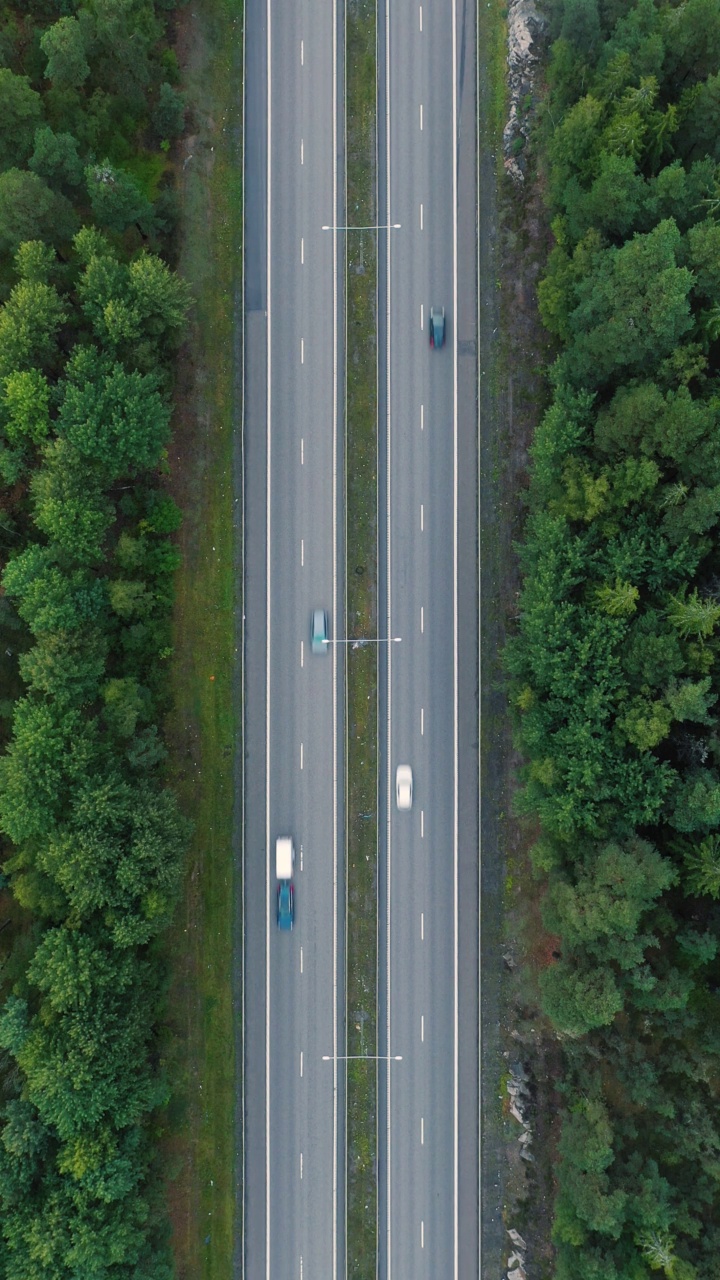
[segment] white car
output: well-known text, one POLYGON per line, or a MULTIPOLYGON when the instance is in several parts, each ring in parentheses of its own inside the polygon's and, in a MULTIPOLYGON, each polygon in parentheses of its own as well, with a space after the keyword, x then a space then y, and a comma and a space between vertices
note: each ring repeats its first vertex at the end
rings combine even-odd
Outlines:
POLYGON ((413 780, 412 768, 408 765, 398 765, 396 773, 396 801, 398 810, 409 810, 412 806, 413 780))

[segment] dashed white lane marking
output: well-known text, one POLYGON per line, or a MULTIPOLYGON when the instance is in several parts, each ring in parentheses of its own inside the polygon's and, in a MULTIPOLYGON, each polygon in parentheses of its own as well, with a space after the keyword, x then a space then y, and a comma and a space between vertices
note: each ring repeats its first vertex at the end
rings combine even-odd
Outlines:
POLYGON ((423 228, 424 213, 423 210, 423 202, 420 205, 420 229, 422 232, 423 228))
POLYGON ((424 1015, 421 1015, 421 1042, 424 1042, 424 1015))
POLYGON ((424 405, 421 404, 420 409, 420 428, 422 432, 424 429, 424 405))
POLYGON ((424 606, 421 606, 420 613, 420 626, 421 634, 424 633, 424 606))
POLYGON ((423 106, 421 102, 420 107, 420 129, 422 132, 423 128, 423 106))
POLYGON ((421 838, 424 838, 424 812, 425 811, 421 810, 421 838))
POLYGON ((304 465, 304 438, 301 438, 301 466, 304 465))
POLYGON ((303 847, 301 843, 300 848, 300 870, 302 873, 303 867, 303 847))
POLYGON ((304 567, 304 539, 301 539, 301 567, 304 567))
MULTIPOLYGON (((300 1076, 302 1079, 303 1075, 303 1051, 300 1051, 300 1076)), ((301 956, 302 954, 302 948, 301 950, 301 956)))
POLYGON ((304 165, 304 141, 305 140, 301 139, 301 146, 300 151, 301 165, 304 165))
POLYGON ((300 1156, 300 1178, 302 1181, 303 1177, 303 1154, 301 1151, 300 1156))
POLYGON ((301 265, 304 265, 304 238, 301 238, 301 265))
POLYGON ((301 40, 300 45, 301 65, 304 65, 304 42, 305 41, 301 40))
POLYGON ((420 720, 421 730, 421 736, 424 736, 424 708, 421 708, 420 720))
POLYGON ((422 331, 424 328, 424 304, 421 303, 420 312, 420 327, 422 331))
POLYGON ((424 912, 421 912, 421 922, 420 926, 421 938, 424 942, 424 912))
POLYGON ((424 531, 424 504, 420 504, 420 527, 421 531, 424 531))
POLYGON ((420 1228, 421 1230, 421 1248, 425 1249, 424 1248, 424 1221, 421 1220, 420 1228))
POLYGON ((421 1145, 424 1145, 424 1119, 425 1118, 421 1117, 421 1145))
POLYGON ((422 12, 422 4, 419 7, 419 29, 421 33, 423 29, 422 24, 423 13, 422 12))
POLYGON ((301 741, 300 748, 300 769, 303 770, 304 766, 304 745, 301 741))
POLYGON ((301 668, 305 667, 304 666, 304 641, 301 640, 300 648, 300 652, 301 668))
POLYGON ((304 364, 304 339, 301 338, 301 363, 304 364))
MULTIPOLYGON (((300 947, 300 971, 302 975, 304 966, 303 959, 303 949, 304 948, 300 947)), ((301 1069, 300 1073, 302 1077, 303 1054, 301 1050, 300 1059, 300 1063, 301 1069)))

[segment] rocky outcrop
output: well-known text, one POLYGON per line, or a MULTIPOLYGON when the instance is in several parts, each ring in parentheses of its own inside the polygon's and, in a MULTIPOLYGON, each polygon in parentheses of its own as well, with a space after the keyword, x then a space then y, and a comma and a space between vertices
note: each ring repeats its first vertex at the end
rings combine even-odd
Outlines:
POLYGON ((534 47, 544 27, 544 20, 533 0, 510 0, 508 15, 508 69, 509 115, 503 133, 504 168, 516 183, 524 182, 524 166, 522 152, 530 133, 538 55, 534 47))

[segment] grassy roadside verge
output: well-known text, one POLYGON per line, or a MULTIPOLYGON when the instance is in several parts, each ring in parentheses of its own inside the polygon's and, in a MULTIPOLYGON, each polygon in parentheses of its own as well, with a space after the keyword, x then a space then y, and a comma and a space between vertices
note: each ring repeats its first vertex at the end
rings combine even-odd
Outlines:
POLYGON ((238 319, 234 312, 241 271, 242 200, 241 179, 242 0, 195 0, 180 12, 176 45, 188 107, 188 131, 177 158, 180 202, 179 269, 191 285, 195 303, 188 343, 179 362, 176 433, 170 452, 171 488, 183 511, 181 545, 183 560, 176 586, 172 679, 173 709, 168 726, 174 780, 184 808, 196 822, 183 899, 167 943, 170 983, 168 999, 174 1095, 166 1144, 171 1180, 168 1191, 177 1271, 180 1280, 225 1280, 232 1272, 235 1189, 233 1118, 236 1087, 232 990, 233 898, 233 765, 236 725, 234 616, 236 603, 232 473, 233 437, 239 414, 233 335, 238 319))
MULTIPOLYGON (((347 653, 347 772, 347 1055, 377 1053, 377 645, 347 653)), ((377 535, 377 358, 376 325, 377 255, 375 233, 353 233, 348 236, 346 274, 347 328, 347 434, 346 439, 347 505, 347 635, 376 635, 377 535)), ((373 225, 376 221, 375 181, 376 129, 376 13, 374 0, 350 0, 346 16, 347 217, 350 224, 373 225)), ((347 1075, 347 1274, 350 1280, 374 1280, 376 1272, 377 1228, 377 1075, 376 1061, 349 1061, 347 1075)))

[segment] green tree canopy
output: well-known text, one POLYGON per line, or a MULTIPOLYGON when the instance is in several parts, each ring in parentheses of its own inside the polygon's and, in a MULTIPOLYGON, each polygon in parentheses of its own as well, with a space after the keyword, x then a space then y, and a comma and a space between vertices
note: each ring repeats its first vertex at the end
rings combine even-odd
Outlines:
POLYGON ((5 379, 16 374, 19 370, 32 371, 37 364, 49 364, 57 352, 57 335, 68 314, 54 286, 22 279, 13 289, 5 305, 0 308, 0 378, 5 379))
POLYGON ((575 386, 595 389, 612 377, 642 375, 649 362, 657 362, 670 355, 680 340, 693 327, 688 298, 694 279, 689 269, 677 265, 676 255, 680 245, 680 234, 675 223, 668 219, 646 235, 636 235, 621 248, 605 250, 594 269, 576 286, 577 303, 569 320, 575 339, 559 361, 560 377, 575 386))
POLYGON ((0 67, 0 115, 3 125, 0 135, 0 171, 24 164, 32 150, 35 131, 42 118, 42 102, 40 94, 33 90, 27 77, 15 74, 6 67, 0 67))
POLYGON ((561 960, 554 963, 540 975, 540 984, 544 1010, 558 1029, 568 1035, 574 1037, 585 1035, 589 1030, 610 1024, 623 1005, 623 999, 611 970, 600 966, 581 969, 561 960))
POLYGON ((78 149, 78 141, 73 135, 67 132, 54 133, 49 127, 44 127, 36 131, 34 149, 29 161, 29 167, 52 187, 65 191, 79 187, 83 183, 84 170, 78 149))
POLYGON ((69 239, 75 230, 76 218, 71 206, 63 197, 53 192, 37 174, 16 168, 12 168, 0 173, 0 253, 14 252, 23 241, 41 239, 56 244, 69 239))
POLYGON ((127 371, 122 365, 108 360, 90 348, 78 347, 68 363, 58 419, 58 431, 73 447, 81 458, 98 463, 108 481, 157 465, 169 431, 170 410, 158 391, 156 376, 127 371))
POLYGON ((89 165, 85 171, 85 179, 94 217, 101 227, 114 232, 121 233, 135 223, 146 233, 151 227, 153 216, 151 204, 130 175, 112 165, 108 159, 102 163, 89 165))
POLYGON ((59 89, 76 89, 83 85, 90 73, 90 66, 87 57, 90 30, 85 14, 78 17, 68 16, 62 17, 52 26, 48 27, 41 37, 40 46, 47 59, 46 76, 59 89))
POLYGON ((35 524, 47 537, 66 564, 90 565, 102 562, 105 537, 115 518, 114 505, 104 494, 98 479, 68 441, 61 438, 51 442, 44 451, 43 465, 35 472, 31 484, 35 524))

